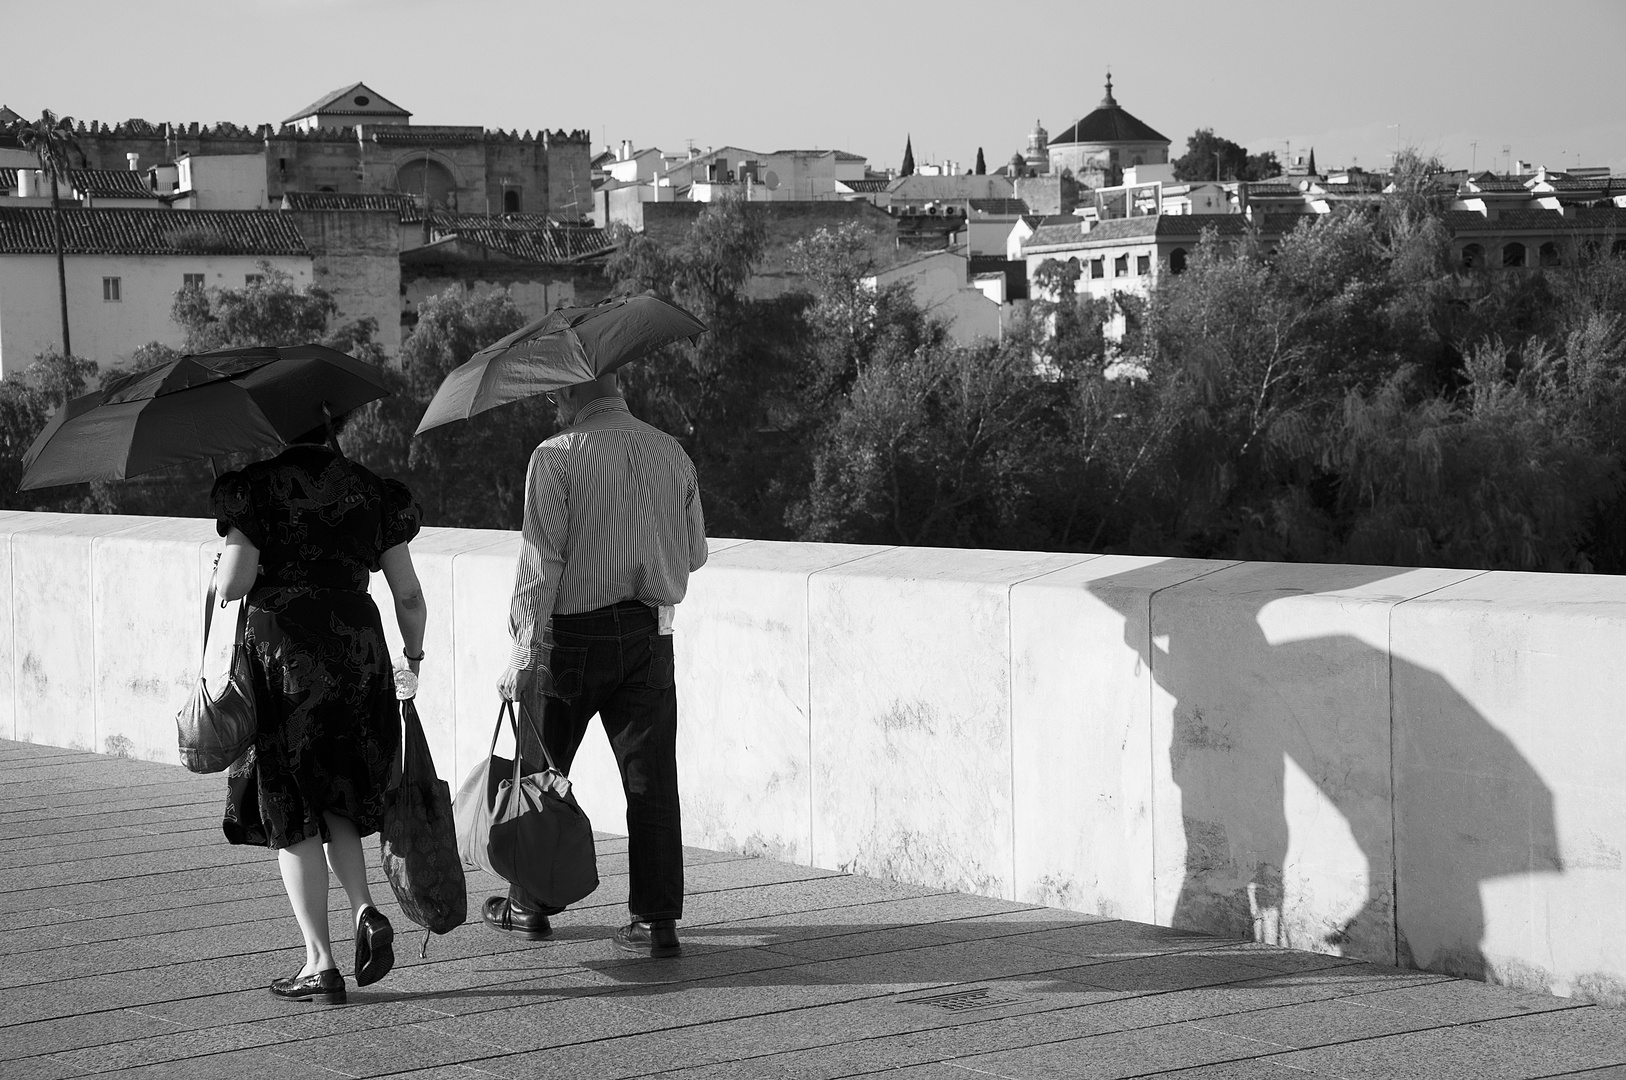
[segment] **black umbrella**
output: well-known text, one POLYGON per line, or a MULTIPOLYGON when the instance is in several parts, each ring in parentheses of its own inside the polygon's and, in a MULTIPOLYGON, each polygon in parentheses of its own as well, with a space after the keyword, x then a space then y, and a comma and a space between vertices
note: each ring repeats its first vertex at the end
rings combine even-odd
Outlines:
POLYGON ((450 373, 437 390, 414 434, 514 401, 591 380, 673 342, 696 337, 708 328, 687 311, 651 295, 615 297, 590 307, 558 309, 485 348, 450 373))
POLYGON ((65 403, 27 450, 20 490, 97 480, 122 479, 176 464, 283 443, 322 425, 327 414, 336 417, 388 394, 380 369, 332 349, 315 344, 285 347, 250 347, 189 356, 119 378, 102 388, 65 403))

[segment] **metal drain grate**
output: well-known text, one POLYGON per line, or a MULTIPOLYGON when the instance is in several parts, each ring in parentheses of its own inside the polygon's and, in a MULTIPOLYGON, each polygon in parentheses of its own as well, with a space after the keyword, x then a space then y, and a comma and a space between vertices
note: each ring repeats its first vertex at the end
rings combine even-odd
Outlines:
POLYGON ((985 987, 958 991, 925 997, 906 999, 907 1003, 942 1009, 953 1012, 959 1012, 987 1008, 1020 1002, 1020 998, 994 992, 985 987))

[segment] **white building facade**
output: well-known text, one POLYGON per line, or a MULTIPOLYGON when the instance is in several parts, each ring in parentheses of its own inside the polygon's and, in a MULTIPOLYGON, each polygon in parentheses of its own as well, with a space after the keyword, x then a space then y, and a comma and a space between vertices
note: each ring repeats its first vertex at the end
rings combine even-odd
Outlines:
MULTIPOLYGON (((307 287, 313 281, 313 260, 290 216, 271 211, 169 213, 116 209, 63 211, 69 328, 74 354, 97 362, 103 369, 126 365, 135 349, 154 341, 179 349, 184 333, 169 316, 176 292, 184 288, 242 288, 268 267, 307 287)), ((0 209, 0 376, 9 376, 26 368, 41 351, 60 347, 60 305, 49 209, 0 209)))

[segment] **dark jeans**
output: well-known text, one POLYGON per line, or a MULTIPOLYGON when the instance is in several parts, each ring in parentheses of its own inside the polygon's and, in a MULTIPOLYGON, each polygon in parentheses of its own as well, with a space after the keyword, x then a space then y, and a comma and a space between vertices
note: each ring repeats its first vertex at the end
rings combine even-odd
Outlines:
MULTIPOLYGON (((546 673, 538 671, 526 698, 524 714, 540 718, 541 737, 556 766, 567 774, 593 715, 600 715, 621 773, 627 804, 630 913, 637 920, 678 919, 682 916, 683 864, 676 752, 677 709, 672 635, 658 635, 655 610, 639 602, 625 602, 585 613, 554 616, 547 640, 551 647, 546 673)), ((521 723, 520 751, 529 772, 544 767, 533 723, 521 723)), ((522 909, 546 911, 518 886, 510 886, 510 899, 522 909)))

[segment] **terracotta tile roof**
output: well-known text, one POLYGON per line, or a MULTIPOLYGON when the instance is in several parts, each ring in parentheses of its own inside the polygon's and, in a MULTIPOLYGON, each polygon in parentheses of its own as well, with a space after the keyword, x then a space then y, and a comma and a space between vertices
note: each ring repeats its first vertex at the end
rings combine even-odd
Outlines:
POLYGON ((1474 211, 1456 210, 1445 211, 1444 222, 1452 232, 1500 232, 1512 230, 1534 230, 1561 231, 1568 224, 1561 211, 1542 209, 1519 209, 1501 211, 1492 218, 1474 211))
MULTIPOLYGON (((1086 234, 1076 220, 1072 223, 1045 223, 1040 225, 1024 245, 1024 249, 1054 245, 1077 246, 1152 239, 1191 239, 1194 243, 1210 228, 1222 236, 1237 236, 1247 231, 1250 221, 1241 214, 1218 215, 1151 215, 1100 221, 1086 234)), ((1284 214, 1256 215, 1259 231, 1266 235, 1280 235, 1291 231, 1303 221, 1318 220, 1312 215, 1284 214)))
POLYGON ((887 190, 892 181, 888 179, 882 178, 880 179, 845 180, 838 181, 854 192, 863 193, 882 192, 887 190))
POLYGON ((594 228, 558 227, 534 229, 464 227, 446 235, 473 242, 523 261, 541 264, 563 264, 607 254, 615 247, 605 230, 594 228))
POLYGON ((17 184, 17 168, 0 167, 0 190, 6 190, 15 191, 17 184))
POLYGON ((292 210, 330 211, 349 210, 391 210, 406 215, 417 210, 417 203, 411 195, 392 192, 377 192, 355 193, 285 191, 283 195, 283 209, 292 210))
POLYGON ((79 192, 95 198, 135 198, 156 199, 145 171, 123 170, 87 170, 74 170, 72 174, 73 187, 79 192))
POLYGON ((398 144, 417 146, 440 145, 470 145, 488 141, 488 133, 481 127, 451 127, 429 128, 407 125, 381 125, 371 130, 369 137, 374 142, 381 145, 398 144))
POLYGON ((377 94, 360 81, 331 92, 284 120, 285 125, 320 113, 338 114, 411 116, 410 113, 377 94), (353 107, 336 107, 341 100, 345 100, 345 106, 351 105, 348 100, 356 91, 363 91, 371 100, 370 105, 389 106, 385 109, 374 108, 360 109, 353 107))
POLYGON ((1524 181, 1513 179, 1489 178, 1470 178, 1465 184, 1471 184, 1470 190, 1487 193, 1508 192, 1522 193, 1528 190, 1524 181))
POLYGON ((1086 237, 1082 220, 1074 218, 1071 222, 1059 223, 1041 223, 1034 230, 1032 234, 1023 245, 1024 248, 1070 244, 1077 244, 1086 237))
POLYGON ((1029 208, 1026 202, 1017 198, 975 198, 967 200, 969 207, 972 211, 988 214, 999 214, 1003 215, 1012 214, 1020 215, 1028 212, 1029 208))
MULTIPOLYGON (((65 252, 71 254, 170 255, 211 254, 272 255, 305 255, 309 253, 291 217, 276 211, 172 211, 133 209, 67 209, 62 211, 65 252)), ((0 254, 52 254, 52 212, 48 208, 0 208, 0 254)))
POLYGON ((431 230, 438 233, 463 232, 469 229, 542 229, 558 227, 559 222, 547 214, 533 213, 512 213, 501 215, 457 214, 441 211, 431 211, 421 219, 426 220, 431 230))

